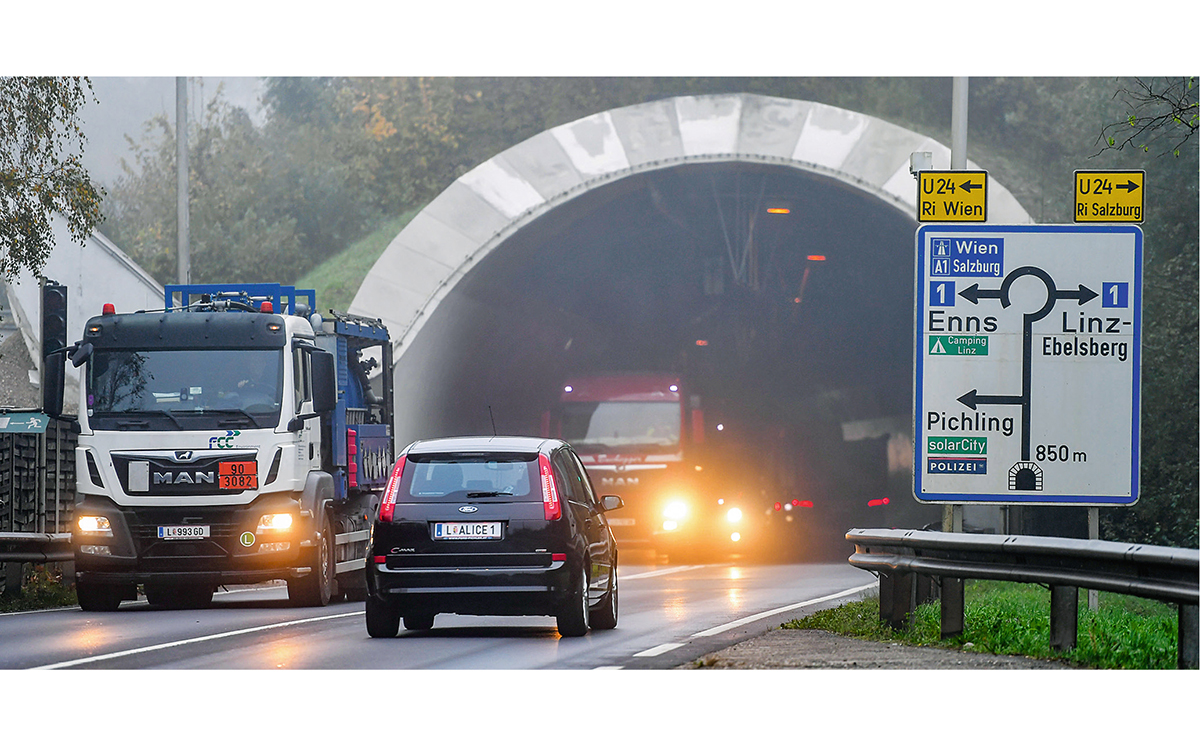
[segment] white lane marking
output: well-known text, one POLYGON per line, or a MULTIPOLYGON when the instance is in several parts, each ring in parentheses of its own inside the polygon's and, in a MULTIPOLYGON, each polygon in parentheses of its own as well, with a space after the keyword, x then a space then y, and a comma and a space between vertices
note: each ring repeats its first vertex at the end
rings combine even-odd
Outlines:
POLYGON ((689 566, 683 566, 667 568, 630 575, 619 575, 621 580, 629 580, 646 578, 687 571, 703 567, 703 565, 691 565, 689 566))
POLYGON ((251 633, 276 629, 297 625, 363 615, 364 611, 358 611, 320 617, 302 619, 226 632, 139 648, 72 660, 36 667, 29 670, 49 670, 63 668, 149 652, 195 643, 226 638, 251 633))
POLYGON ((691 637, 705 637, 715 635, 743 625, 777 614, 821 603, 857 593, 876 586, 877 586, 878 580, 868 584, 833 594, 814 599, 785 606, 755 614, 735 621, 693 634, 691 637))
POLYGON ((652 657, 682 647, 685 643, 666 643, 634 654, 634 657, 652 657))

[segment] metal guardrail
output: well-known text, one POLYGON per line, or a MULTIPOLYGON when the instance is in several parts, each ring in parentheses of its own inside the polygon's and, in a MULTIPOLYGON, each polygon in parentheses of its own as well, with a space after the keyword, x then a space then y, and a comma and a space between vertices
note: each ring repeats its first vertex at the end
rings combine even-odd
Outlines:
POLYGON ((880 576, 880 617, 896 629, 907 625, 916 606, 935 597, 935 586, 941 597, 941 634, 943 639, 963 633, 963 579, 989 579, 1049 585, 1051 592, 1050 628, 1051 647, 1066 651, 1076 646, 1079 588, 1102 590, 1178 604, 1179 616, 1178 667, 1194 669, 1198 667, 1198 603, 1200 599, 1200 550, 1050 537, 942 533, 937 531, 852 529, 845 537, 856 546, 849 563, 880 576))
POLYGON ((0 532, 0 562, 26 563, 69 562, 74 560, 70 533, 0 532))

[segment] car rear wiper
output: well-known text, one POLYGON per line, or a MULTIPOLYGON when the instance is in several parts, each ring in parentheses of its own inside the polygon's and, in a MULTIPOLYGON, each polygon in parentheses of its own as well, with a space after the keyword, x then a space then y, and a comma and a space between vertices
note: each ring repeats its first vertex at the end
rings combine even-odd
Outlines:
POLYGON ((513 492, 505 490, 507 491, 493 491, 471 492, 467 494, 467 498, 483 497, 512 496, 513 492))

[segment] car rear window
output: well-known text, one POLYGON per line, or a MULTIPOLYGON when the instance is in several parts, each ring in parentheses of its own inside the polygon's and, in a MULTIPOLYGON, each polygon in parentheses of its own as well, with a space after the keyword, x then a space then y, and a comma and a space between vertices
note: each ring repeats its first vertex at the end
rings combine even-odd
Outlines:
POLYGON ((541 500, 536 453, 480 453, 476 454, 409 454, 397 498, 401 502, 428 502, 459 501, 463 499, 509 501, 541 500))

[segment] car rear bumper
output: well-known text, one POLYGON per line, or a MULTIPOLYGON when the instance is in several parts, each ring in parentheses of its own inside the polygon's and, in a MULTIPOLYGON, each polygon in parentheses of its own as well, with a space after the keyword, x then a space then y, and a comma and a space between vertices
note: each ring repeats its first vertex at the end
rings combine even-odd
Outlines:
POLYGON ((375 600, 403 613, 451 613, 485 615, 553 615, 564 605, 575 587, 571 582, 572 570, 565 560, 553 560, 542 566, 503 566, 497 561, 494 566, 427 566, 423 567, 403 566, 403 560, 389 558, 390 562, 369 564, 367 570, 368 592, 375 600))

